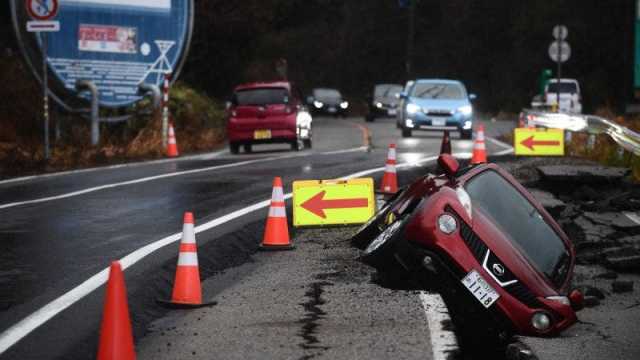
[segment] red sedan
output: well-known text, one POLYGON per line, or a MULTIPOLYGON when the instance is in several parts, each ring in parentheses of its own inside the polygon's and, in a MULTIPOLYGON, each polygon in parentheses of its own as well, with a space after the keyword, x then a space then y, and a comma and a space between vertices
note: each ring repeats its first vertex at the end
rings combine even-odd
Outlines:
POLYGON ((238 154, 240 146, 244 147, 245 152, 251 152, 253 144, 280 143, 289 143, 293 150, 300 150, 305 147, 311 148, 312 144, 312 118, 300 99, 299 93, 290 82, 275 82, 253 83, 240 85, 235 88, 228 110, 227 133, 231 153, 238 154))

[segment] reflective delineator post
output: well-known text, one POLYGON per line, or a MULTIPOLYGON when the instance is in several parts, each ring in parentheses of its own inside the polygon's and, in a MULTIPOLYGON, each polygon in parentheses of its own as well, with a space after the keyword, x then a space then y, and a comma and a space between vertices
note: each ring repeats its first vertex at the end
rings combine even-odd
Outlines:
POLYGON ((166 149, 168 142, 167 138, 169 113, 168 105, 169 103, 169 89, 171 74, 169 71, 164 74, 163 89, 162 87, 163 92, 162 103, 162 146, 166 149))

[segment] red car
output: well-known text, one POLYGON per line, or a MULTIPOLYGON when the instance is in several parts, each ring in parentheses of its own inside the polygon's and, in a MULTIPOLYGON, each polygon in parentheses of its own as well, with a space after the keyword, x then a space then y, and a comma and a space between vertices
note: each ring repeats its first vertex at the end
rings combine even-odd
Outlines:
POLYGON ((305 146, 309 148, 312 146, 312 118, 300 99, 299 93, 290 82, 275 82, 253 83, 240 85, 235 88, 228 110, 227 133, 231 153, 238 154, 241 144, 246 152, 251 152, 253 144, 278 143, 290 143, 292 150, 300 150, 305 146))
POLYGON ((397 194, 366 224, 360 228, 352 240, 356 246, 366 247, 363 258, 365 262, 382 270, 407 272, 423 287, 433 288, 435 283, 449 305, 453 302, 459 323, 482 328, 474 337, 479 340, 488 337, 505 339, 514 333, 533 336, 547 336, 556 334, 577 321, 575 310, 582 308, 582 295, 577 291, 569 291, 575 260, 575 253, 572 244, 560 227, 534 198, 508 173, 495 164, 484 164, 460 170, 457 161, 450 155, 444 154, 439 157, 439 164, 446 174, 424 176, 397 194))

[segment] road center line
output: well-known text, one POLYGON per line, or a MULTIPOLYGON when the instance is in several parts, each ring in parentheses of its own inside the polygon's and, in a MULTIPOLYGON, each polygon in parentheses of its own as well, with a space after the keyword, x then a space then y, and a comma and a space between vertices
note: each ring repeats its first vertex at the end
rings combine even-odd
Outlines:
MULTIPOLYGON (((279 160, 297 157, 307 156, 310 154, 301 154, 299 155, 290 155, 250 160, 234 163, 189 170, 158 175, 141 178, 93 187, 58 195, 35 199, 2 204, 0 204, 0 210, 3 209, 24 205, 40 203, 62 199, 78 196, 103 190, 130 185, 168 178, 205 172, 222 169, 254 164, 260 162, 279 160)), ((342 152, 350 152, 365 151, 367 148, 360 147, 356 148, 344 150, 342 152)), ((333 153, 320 153, 318 155, 329 155, 333 153)))
POLYGON ((457 340, 454 333, 450 330, 445 330, 443 323, 450 323, 451 321, 447 308, 441 296, 437 294, 433 294, 425 292, 420 292, 419 297, 427 318, 428 325, 433 356, 433 360, 444 360, 449 358, 450 353, 458 349, 457 340))
POLYGON ((640 225, 640 216, 633 212, 623 212, 624 215, 632 221, 637 224, 640 225))

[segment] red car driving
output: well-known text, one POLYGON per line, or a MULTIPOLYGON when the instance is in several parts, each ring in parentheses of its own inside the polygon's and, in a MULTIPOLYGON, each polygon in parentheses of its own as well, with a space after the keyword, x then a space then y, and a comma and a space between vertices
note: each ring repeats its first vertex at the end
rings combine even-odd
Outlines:
POLYGON ((235 88, 228 110, 227 135, 231 153, 238 154, 240 146, 244 147, 245 152, 251 152, 253 144, 278 143, 288 143, 294 151, 312 146, 312 118, 300 99, 299 93, 290 82, 279 81, 281 82, 269 82, 242 84, 235 88))
POLYGON ((446 174, 424 176, 397 194, 366 224, 351 239, 356 246, 366 247, 363 258, 365 262, 382 270, 396 267, 409 274, 427 288, 435 287, 455 303, 457 311, 465 326, 470 325, 483 329, 473 336, 480 340, 490 335, 496 338, 505 338, 514 333, 535 336, 554 335, 576 322, 575 310, 581 308, 582 294, 569 290, 575 261, 575 253, 572 244, 560 227, 538 202, 507 172, 494 164, 484 164, 460 170, 457 161, 449 155, 444 154, 439 157, 439 164, 446 174))

